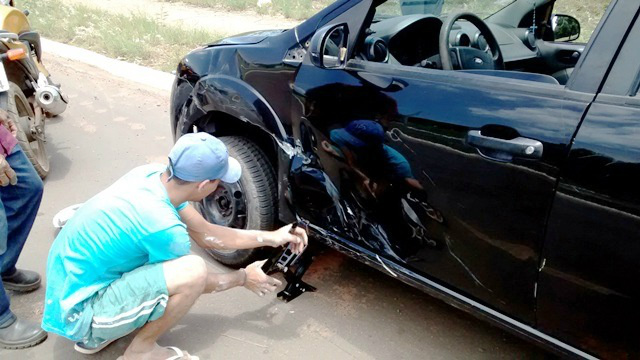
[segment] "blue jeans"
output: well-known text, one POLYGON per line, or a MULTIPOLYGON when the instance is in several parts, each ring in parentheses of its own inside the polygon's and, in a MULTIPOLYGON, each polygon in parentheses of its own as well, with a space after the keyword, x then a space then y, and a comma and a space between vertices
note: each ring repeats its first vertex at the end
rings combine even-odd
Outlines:
MULTIPOLYGON (((33 224, 41 202, 43 190, 43 185, 42 181, 20 146, 16 145, 11 154, 5 158, 16 173, 18 180, 17 184, 0 187, 0 274, 7 276, 15 273, 17 261, 33 224)), ((0 328, 15 317, 9 308, 10 304, 8 296, 0 280, 0 328)))

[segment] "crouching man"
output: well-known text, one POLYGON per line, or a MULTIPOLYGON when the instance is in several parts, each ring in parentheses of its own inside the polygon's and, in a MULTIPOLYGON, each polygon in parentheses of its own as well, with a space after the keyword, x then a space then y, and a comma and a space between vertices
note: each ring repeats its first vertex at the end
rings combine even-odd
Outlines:
POLYGON ((221 181, 231 183, 238 181, 241 174, 240 164, 228 155, 227 149, 221 141, 206 133, 186 134, 176 142, 169 155, 169 166, 153 164, 135 168, 108 188, 87 201, 67 223, 55 240, 48 256, 46 295, 42 328, 76 341, 75 349, 86 354, 96 353, 113 341, 141 328, 123 354, 125 359, 197 358, 178 349, 158 346, 156 340, 186 314, 201 294, 223 291, 240 285, 261 296, 274 291, 281 282, 264 274, 261 269, 262 262, 256 262, 241 270, 224 274, 209 272, 203 259, 190 254, 190 235, 199 246, 218 249, 242 249, 293 243, 296 251, 301 252, 307 244, 307 233, 298 227, 290 234, 290 225, 275 231, 238 230, 208 223, 188 202, 201 200, 213 192, 221 181))

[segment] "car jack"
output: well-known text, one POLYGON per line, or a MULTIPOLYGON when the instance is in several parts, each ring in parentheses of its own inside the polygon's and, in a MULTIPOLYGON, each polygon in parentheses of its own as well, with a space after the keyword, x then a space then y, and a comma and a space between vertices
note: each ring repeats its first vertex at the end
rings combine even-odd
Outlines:
POLYGON ((295 254, 291 249, 291 245, 287 246, 279 256, 275 257, 269 258, 262 267, 263 271, 268 275, 279 271, 283 272, 287 284, 284 290, 280 291, 276 296, 284 302, 288 302, 298 297, 303 293, 316 291, 316 288, 301 280, 313 261, 314 252, 310 249, 311 245, 310 243, 301 254, 295 254))
POLYGON ((315 287, 303 281, 302 278, 306 271, 307 271, 313 260, 313 256, 310 251, 305 251, 298 257, 298 261, 293 265, 295 269, 290 266, 284 267, 284 277, 287 283, 286 287, 276 295, 277 297, 284 302, 288 302, 296 298, 306 292, 312 292, 317 291, 315 287))

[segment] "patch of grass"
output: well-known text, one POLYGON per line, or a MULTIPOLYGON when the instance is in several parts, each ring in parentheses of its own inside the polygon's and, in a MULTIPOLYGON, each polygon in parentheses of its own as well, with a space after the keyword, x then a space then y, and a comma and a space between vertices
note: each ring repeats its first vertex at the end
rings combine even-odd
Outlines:
MULTIPOLYGON (((252 0, 218 0, 214 1, 216 2, 222 5, 222 6, 231 10, 244 10, 254 8, 256 7, 256 1, 252 0)), ((194 0, 197 1, 204 1, 202 0, 194 0)))
POLYGON ((320 10, 326 6, 319 5, 317 9, 312 5, 322 2, 307 0, 272 0, 271 5, 266 5, 271 7, 275 12, 283 14, 285 17, 295 19, 305 19, 310 17, 320 10))
POLYGON ((251 10, 261 14, 278 15, 293 19, 300 20, 307 19, 336 0, 271 0, 271 3, 267 3, 259 7, 256 0, 161 0, 167 2, 182 2, 201 7, 207 7, 216 9, 227 10, 242 11, 251 10))
POLYGON ((128 16, 110 13, 97 9, 81 5, 68 5, 59 0, 22 0, 19 6, 32 12, 29 18, 33 28, 40 32, 43 36, 54 40, 92 50, 116 58, 166 71, 174 70, 180 60, 187 52, 200 45, 214 41, 223 36, 202 30, 189 30, 167 25, 160 20, 141 14, 128 16))

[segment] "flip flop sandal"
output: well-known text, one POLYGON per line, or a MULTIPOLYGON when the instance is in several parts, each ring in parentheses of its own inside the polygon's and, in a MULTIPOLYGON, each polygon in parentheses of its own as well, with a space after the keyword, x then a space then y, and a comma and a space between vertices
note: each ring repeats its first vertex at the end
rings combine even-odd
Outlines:
POLYGON ((185 357, 185 355, 183 351, 176 347, 171 346, 167 347, 167 348, 171 349, 176 352, 176 355, 170 357, 165 360, 199 360, 199 357, 188 354, 186 355, 189 357, 185 357))
MULTIPOLYGON (((172 346, 170 346, 166 348, 173 350, 177 354, 166 359, 167 360, 199 360, 199 358, 200 357, 188 354, 186 355, 189 357, 185 357, 185 353, 181 350, 179 348, 172 346)), ((116 359, 119 360, 125 360, 124 356, 120 356, 116 359)))
POLYGON ((75 343, 74 348, 77 351, 83 354, 91 355, 99 352, 105 348, 117 339, 113 339, 104 342, 97 346, 98 347, 92 348, 84 347, 82 343, 75 343))

